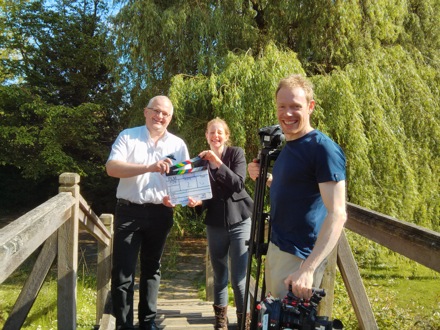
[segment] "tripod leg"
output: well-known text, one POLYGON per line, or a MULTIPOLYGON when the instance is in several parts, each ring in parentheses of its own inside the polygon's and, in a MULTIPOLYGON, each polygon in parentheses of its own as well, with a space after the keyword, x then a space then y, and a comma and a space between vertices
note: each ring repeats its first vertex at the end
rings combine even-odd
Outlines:
MULTIPOLYGON (((270 162, 270 154, 269 150, 263 149, 260 153, 260 172, 256 181, 256 185, 254 201, 254 207, 252 217, 251 233, 249 243, 249 255, 247 272, 246 277, 245 297, 249 297, 251 280, 254 282, 254 286, 253 295, 251 295, 250 312, 251 318, 250 329, 257 329, 258 315, 256 312, 257 300, 259 296, 264 297, 265 293, 264 276, 261 280, 261 269, 262 257, 266 252, 264 247, 265 231, 265 221, 268 215, 263 212, 267 173, 270 162), (253 256, 255 256, 256 265, 255 276, 255 280, 252 279, 252 274, 253 256), (259 294, 259 285, 262 280, 263 284, 259 294)), ((245 321, 243 317, 241 324, 239 326, 241 330, 245 330, 245 321)), ((248 301, 246 298, 245 301, 243 311, 246 311, 248 306, 248 301)))

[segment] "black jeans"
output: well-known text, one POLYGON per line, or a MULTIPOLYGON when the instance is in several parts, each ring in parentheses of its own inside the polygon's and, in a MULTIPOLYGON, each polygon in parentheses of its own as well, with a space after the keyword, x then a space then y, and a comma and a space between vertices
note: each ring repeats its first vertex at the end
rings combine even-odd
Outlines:
POLYGON ((116 209, 113 248, 112 271, 112 294, 113 311, 116 321, 117 329, 134 329, 133 316, 133 303, 134 285, 136 265, 140 250, 140 280, 138 314, 140 325, 153 321, 157 311, 157 299, 160 282, 160 262, 167 237, 173 224, 173 210, 161 204, 125 205, 118 202, 116 209))

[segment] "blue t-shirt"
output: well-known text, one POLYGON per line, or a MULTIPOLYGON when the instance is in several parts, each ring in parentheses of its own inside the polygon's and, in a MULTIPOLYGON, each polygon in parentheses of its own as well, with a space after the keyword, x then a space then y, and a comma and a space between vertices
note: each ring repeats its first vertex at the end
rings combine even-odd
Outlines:
POLYGON ((306 135, 296 140, 288 141, 276 159, 272 172, 273 178, 270 189, 271 208, 270 212, 271 230, 271 241, 283 251, 293 254, 304 259, 311 253, 323 222, 327 213, 326 208, 321 197, 318 184, 325 182, 346 180, 346 161, 345 156, 341 148, 327 136, 318 130, 314 130, 306 135))

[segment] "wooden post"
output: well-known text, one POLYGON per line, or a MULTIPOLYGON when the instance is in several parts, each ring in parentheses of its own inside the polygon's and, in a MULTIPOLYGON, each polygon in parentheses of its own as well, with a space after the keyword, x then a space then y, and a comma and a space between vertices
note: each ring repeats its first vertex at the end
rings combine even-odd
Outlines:
MULTIPOLYGON (((97 272, 97 294, 96 317, 96 325, 100 325, 107 297, 111 289, 111 269, 112 265, 111 261, 112 253, 112 245, 104 245, 98 241, 98 249, 97 272)), ((113 220, 114 218, 112 214, 103 214, 99 217, 102 222, 113 236, 113 220)))
POLYGON ((321 301, 318 308, 318 315, 322 316, 326 316, 331 318, 334 300, 334 291, 336 275, 337 253, 338 246, 336 245, 332 252, 330 254, 327 259, 327 264, 321 285, 322 288, 325 289, 326 295, 321 301))
POLYGON ((379 329, 378 327, 370 304, 355 260, 348 241, 344 231, 343 231, 339 240, 337 263, 343 280, 353 307, 361 330, 375 330, 379 329))
POLYGON ((80 176, 75 173, 62 173, 59 178, 60 187, 58 192, 71 192, 76 201, 72 207, 70 220, 66 221, 58 230, 58 288, 57 309, 58 329, 63 330, 76 330, 76 324, 77 280, 78 259, 79 209, 79 199, 80 193, 79 188, 80 176))

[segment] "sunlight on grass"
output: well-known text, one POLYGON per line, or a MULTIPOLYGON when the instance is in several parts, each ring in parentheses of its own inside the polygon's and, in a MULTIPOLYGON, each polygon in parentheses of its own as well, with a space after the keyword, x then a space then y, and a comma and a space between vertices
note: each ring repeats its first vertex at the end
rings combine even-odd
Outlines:
MULTIPOLYGON (((349 239, 375 318, 380 329, 397 329, 401 330, 424 329, 440 329, 440 284, 439 286, 440 274, 430 269, 353 233, 347 231, 349 239)), ((358 323, 341 277, 338 271, 336 283, 333 317, 341 319, 347 329, 358 329, 358 323)))
MULTIPOLYGON (((46 330, 57 329, 57 284, 55 272, 53 269, 44 283, 21 329, 28 330, 46 330)), ((80 275, 78 278, 77 297, 77 329, 91 330, 95 326, 96 309, 96 281, 94 277, 86 274, 85 276, 80 275)), ((0 286, 0 328, 3 328, 7 318, 15 302, 26 279, 27 272, 29 271, 29 267, 25 266, 16 271, 7 281, 0 286)))

